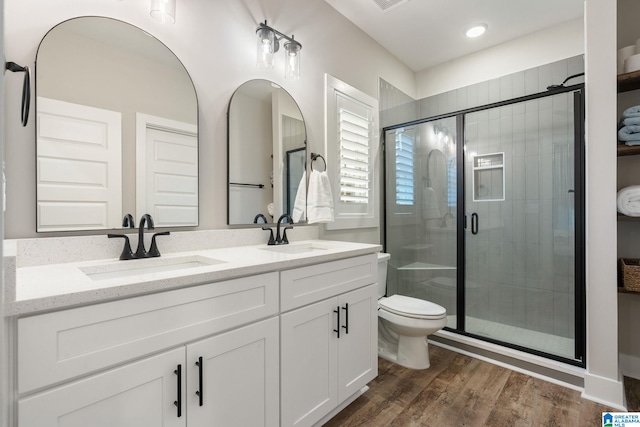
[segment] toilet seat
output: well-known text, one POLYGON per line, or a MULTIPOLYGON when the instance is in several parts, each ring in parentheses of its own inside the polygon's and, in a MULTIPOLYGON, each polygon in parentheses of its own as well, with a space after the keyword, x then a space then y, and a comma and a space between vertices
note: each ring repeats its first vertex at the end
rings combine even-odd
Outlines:
POLYGON ((446 309, 434 303, 427 301, 398 294, 389 297, 380 299, 379 304, 380 308, 392 313, 402 316, 419 319, 435 320, 444 318, 446 315, 446 309))

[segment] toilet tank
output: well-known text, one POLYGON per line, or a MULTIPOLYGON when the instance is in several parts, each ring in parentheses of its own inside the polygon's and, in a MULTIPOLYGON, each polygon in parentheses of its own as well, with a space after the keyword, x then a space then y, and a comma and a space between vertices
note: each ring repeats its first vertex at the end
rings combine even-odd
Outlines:
POLYGON ((378 253, 378 276, 377 280, 378 290, 378 298, 385 296, 386 291, 387 275, 387 270, 388 262, 390 258, 390 254, 386 253, 378 253))

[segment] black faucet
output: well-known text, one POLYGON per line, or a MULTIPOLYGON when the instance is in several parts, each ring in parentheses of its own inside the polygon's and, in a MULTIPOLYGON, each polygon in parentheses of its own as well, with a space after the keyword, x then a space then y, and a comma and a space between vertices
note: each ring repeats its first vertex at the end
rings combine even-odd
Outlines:
POLYGON ((284 214, 279 217, 277 224, 277 231, 275 240, 275 244, 288 244, 289 242, 286 235, 286 229, 292 229, 294 225, 286 226, 283 231, 282 238, 280 235, 280 227, 283 219, 286 219, 288 224, 293 224, 293 218, 288 214, 284 214))
POLYGON ((135 258, 145 258, 153 256, 148 252, 146 250, 144 244, 144 229, 146 224, 147 230, 154 230, 154 225, 153 218, 148 214, 144 214, 141 218, 139 223, 138 232, 138 244, 137 249, 135 253, 135 258))
POLYGON ((133 216, 131 214, 127 213, 123 218, 123 221, 122 226, 126 228, 131 228, 131 229, 135 228, 135 224, 133 216))
POLYGON ((261 219, 262 219, 265 224, 267 223, 267 219, 266 218, 262 213, 258 213, 254 218, 253 222, 254 224, 258 224, 258 220, 261 219))
MULTIPOLYGON (((136 258, 131 249, 130 242, 128 236, 121 234, 113 234, 109 233, 107 238, 123 238, 125 241, 124 246, 122 252, 120 256, 120 260, 128 260, 136 258)), ((126 214, 123 218, 122 227, 134 229, 134 222, 132 214, 126 214)))

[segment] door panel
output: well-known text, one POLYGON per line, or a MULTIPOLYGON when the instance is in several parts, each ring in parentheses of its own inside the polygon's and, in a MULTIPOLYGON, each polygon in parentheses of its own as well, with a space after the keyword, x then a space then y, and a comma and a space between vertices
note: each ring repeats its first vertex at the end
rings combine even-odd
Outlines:
POLYGON ((518 346, 573 359, 575 355, 575 255, 574 156, 575 150, 573 93, 564 93, 524 102, 523 108, 510 105, 465 114, 465 211, 468 223, 465 233, 465 330, 470 333, 518 346))
POLYGON ((189 364, 189 378, 186 396, 190 427, 217 425, 231 427, 236 426, 275 427, 279 425, 279 338, 278 317, 264 321, 201 341, 187 346, 187 360, 189 364), (200 405, 200 394, 202 394, 202 405, 200 405), (198 377, 202 374, 202 384, 198 377))
POLYGON ((338 405, 337 386, 337 374, 338 366, 337 339, 335 329, 340 328, 334 310, 338 309, 338 298, 331 298, 281 315, 281 414, 282 426, 311 426, 338 405))
POLYGON ((122 207, 121 134, 121 113, 40 97, 38 101, 38 116, 37 142, 38 146, 37 167, 37 231, 68 231, 92 228, 121 228, 122 207))

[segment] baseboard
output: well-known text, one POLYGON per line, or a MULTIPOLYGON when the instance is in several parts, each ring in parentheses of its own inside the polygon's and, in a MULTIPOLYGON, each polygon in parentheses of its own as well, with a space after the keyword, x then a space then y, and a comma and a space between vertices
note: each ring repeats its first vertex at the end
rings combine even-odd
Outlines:
POLYGON ((619 410, 626 411, 624 399, 624 388, 621 380, 614 380, 596 375, 586 372, 584 378, 584 390, 581 397, 619 410))
POLYGON ((619 365, 622 375, 640 380, 640 357, 619 353, 619 365))

